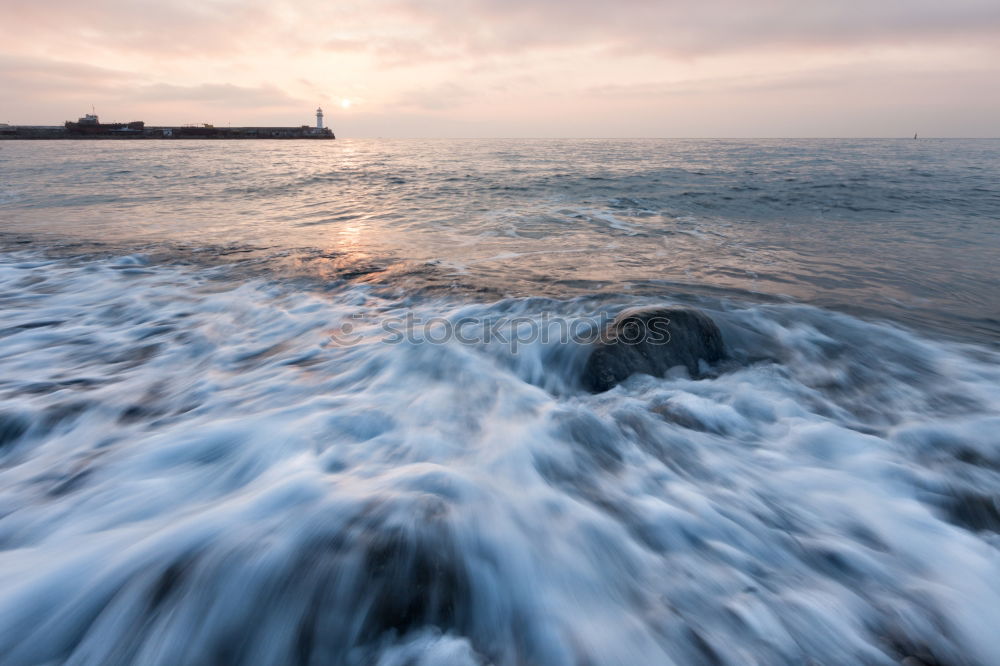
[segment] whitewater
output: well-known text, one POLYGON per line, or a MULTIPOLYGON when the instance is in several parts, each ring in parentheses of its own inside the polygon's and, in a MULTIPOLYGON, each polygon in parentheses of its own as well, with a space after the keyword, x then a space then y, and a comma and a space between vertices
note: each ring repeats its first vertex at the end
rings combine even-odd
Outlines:
POLYGON ((188 145, 3 145, 0 161, 0 664, 422 664, 994 664, 1000 662, 1000 291, 1000 141, 891 142, 339 141, 334 146, 188 145), (581 380, 594 343, 585 336, 626 310, 644 306, 697 308, 718 324, 727 355, 695 373, 679 366, 661 376, 636 374, 596 394, 581 380))

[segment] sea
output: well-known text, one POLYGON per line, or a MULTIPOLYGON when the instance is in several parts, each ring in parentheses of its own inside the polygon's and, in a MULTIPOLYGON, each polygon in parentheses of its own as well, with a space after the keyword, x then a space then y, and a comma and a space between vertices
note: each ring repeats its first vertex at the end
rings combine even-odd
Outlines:
POLYGON ((13 141, 0 143, 0 664, 18 665, 249 665, 506 666, 880 664, 992 666, 1000 657, 1000 140, 346 140, 331 141, 13 141), (635 374, 602 394, 587 391, 581 378, 597 332, 623 311, 642 306, 698 308, 719 325, 726 359, 694 375, 681 366, 661 376, 635 374))

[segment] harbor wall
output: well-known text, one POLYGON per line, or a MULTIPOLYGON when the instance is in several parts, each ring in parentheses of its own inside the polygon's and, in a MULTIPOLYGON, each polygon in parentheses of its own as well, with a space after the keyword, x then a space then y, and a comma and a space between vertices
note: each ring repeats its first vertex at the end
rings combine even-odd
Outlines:
POLYGON ((211 127, 197 126, 161 127, 149 126, 139 130, 73 131, 61 126, 0 126, 0 140, 96 140, 125 140, 148 139, 170 140, 201 139, 335 139, 335 135, 329 128, 299 127, 211 127))

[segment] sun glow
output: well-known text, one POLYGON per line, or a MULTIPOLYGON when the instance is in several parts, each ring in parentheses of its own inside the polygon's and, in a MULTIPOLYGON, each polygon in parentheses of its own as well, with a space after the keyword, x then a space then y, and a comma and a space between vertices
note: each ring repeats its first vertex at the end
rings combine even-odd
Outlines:
POLYGON ((347 99, 343 99, 340 104, 343 109, 349 109, 351 105, 351 100, 347 99))

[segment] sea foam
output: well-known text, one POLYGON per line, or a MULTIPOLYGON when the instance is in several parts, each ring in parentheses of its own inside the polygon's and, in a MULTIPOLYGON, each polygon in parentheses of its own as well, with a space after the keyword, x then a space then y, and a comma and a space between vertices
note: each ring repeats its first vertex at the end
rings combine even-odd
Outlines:
POLYGON ((578 381, 589 347, 573 340, 526 340, 515 351, 498 339, 386 341, 382 323, 390 317, 480 321, 483 332, 518 318, 552 327, 643 303, 634 298, 508 299, 487 303, 436 297, 396 299, 365 285, 314 292, 278 281, 238 278, 228 268, 162 266, 146 257, 58 260, 18 252, 0 258, 0 649, 5 664, 72 663, 684 664, 701 663, 895 663, 907 656, 943 663, 991 664, 1000 656, 1000 562, 998 548, 1000 460, 994 433, 1000 420, 1000 360, 994 352, 806 306, 703 303, 721 327, 730 358, 697 381, 681 370, 661 379, 637 374, 606 393, 591 396, 578 381))

